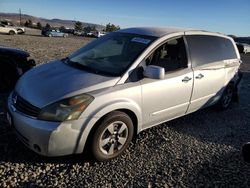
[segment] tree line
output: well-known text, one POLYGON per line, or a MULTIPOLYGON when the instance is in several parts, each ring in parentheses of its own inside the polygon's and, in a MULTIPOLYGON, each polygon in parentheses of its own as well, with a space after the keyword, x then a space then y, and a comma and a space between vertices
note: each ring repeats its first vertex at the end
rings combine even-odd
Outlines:
MULTIPOLYGON (((87 33, 92 31, 96 31, 96 27, 95 26, 91 26, 83 27, 83 26, 82 22, 78 21, 75 24, 75 31, 78 31, 83 32, 81 31, 87 32, 87 33)), ((109 23, 108 23, 104 29, 103 30, 103 31, 108 32, 112 32, 120 29, 120 26, 109 23)))
MULTIPOLYGON (((97 31, 96 26, 88 26, 84 27, 82 22, 78 21, 76 21, 74 25, 75 32, 76 31, 89 33, 87 32, 96 31, 97 31)), ((38 21, 35 25, 29 18, 24 24, 25 27, 34 28, 42 30, 43 28, 48 29, 53 28, 49 25, 51 24, 45 23, 47 24, 43 27, 41 23, 39 22, 38 21)), ((115 25, 110 23, 108 23, 103 30, 105 32, 112 32, 120 29, 120 27, 119 25, 115 25)), ((65 28, 66 27, 62 26, 59 29, 64 32, 65 28)))

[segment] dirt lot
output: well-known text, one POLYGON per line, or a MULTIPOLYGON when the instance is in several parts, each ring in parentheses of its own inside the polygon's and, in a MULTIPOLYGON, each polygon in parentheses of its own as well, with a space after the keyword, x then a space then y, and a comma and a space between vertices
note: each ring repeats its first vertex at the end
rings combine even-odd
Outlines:
POLYGON ((25 35, 17 35, 13 36, 5 35, 0 35, 0 45, 1 45, 20 48, 29 52, 32 58, 36 60, 38 64, 47 62, 48 61, 54 59, 62 58, 67 56, 74 51, 90 41, 94 39, 90 38, 86 38, 82 37, 71 36, 67 38, 59 38, 53 37, 51 38, 42 36, 40 30, 38 30, 28 29, 25 35))
MULTIPOLYGON (((47 158, 39 156, 28 149, 22 144, 8 128, 4 120, 3 114, 0 115, 0 187, 10 186, 45 187, 67 186, 70 187, 92 187, 96 186, 111 187, 208 187, 250 187, 250 164, 245 163, 242 159, 240 151, 243 143, 250 140, 250 55, 241 57, 244 62, 241 67, 244 73, 239 92, 240 100, 238 104, 236 102, 229 110, 221 112, 213 108, 205 109, 200 111, 144 131, 139 135, 137 140, 132 143, 129 148, 121 157, 106 163, 97 163, 93 162, 83 155, 55 158, 47 158)), ((30 31, 25 35, 12 36, 4 35, 0 35, 0 45, 21 48, 30 52, 31 56, 39 63, 58 58, 62 58, 66 56, 91 40, 80 37, 58 38, 49 38, 40 36, 38 32, 34 31, 30 31)), ((0 105, 2 109, 4 96, 1 96, 0 105)))

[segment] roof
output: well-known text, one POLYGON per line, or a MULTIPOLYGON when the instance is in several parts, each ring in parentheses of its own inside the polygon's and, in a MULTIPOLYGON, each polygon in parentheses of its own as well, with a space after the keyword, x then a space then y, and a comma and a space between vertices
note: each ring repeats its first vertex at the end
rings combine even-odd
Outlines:
POLYGON ((3 54, 1 53, 8 54, 13 54, 23 56, 28 57, 30 56, 28 52, 22 50, 17 48, 13 48, 2 46, 0 46, 0 53, 3 54))
POLYGON ((118 30, 118 32, 133 33, 135 34, 146 35, 158 37, 163 37, 161 36, 167 35, 173 33, 179 32, 194 31, 201 31, 199 30, 184 28, 170 28, 172 27, 167 28, 149 27, 137 27, 135 28, 130 28, 118 30))

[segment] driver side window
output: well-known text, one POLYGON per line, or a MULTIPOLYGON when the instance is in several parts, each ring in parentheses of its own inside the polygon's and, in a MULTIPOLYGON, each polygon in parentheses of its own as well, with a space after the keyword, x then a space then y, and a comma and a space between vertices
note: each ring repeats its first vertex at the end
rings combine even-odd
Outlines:
POLYGON ((143 72, 146 68, 146 67, 150 65, 154 65, 162 67, 166 70, 164 71, 167 72, 179 70, 188 67, 188 62, 187 58, 186 49, 183 37, 179 37, 179 38, 172 39, 160 46, 155 50, 143 61, 140 64, 132 73, 129 77, 127 81, 128 82, 135 82, 143 78, 143 72))
POLYGON ((170 40, 165 43, 156 49, 146 60, 147 67, 149 65, 154 65, 162 67, 165 69, 165 72, 178 70, 179 69, 186 68, 188 65, 186 50, 184 41, 183 37, 179 38, 178 38, 170 40))

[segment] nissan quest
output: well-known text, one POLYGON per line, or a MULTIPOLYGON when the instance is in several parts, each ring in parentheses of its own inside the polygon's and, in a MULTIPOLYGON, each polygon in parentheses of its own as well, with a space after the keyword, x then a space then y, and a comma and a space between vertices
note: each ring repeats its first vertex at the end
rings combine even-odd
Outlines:
POLYGON ((239 70, 241 59, 235 43, 232 38, 222 34, 192 29, 160 28, 129 28, 112 32, 89 43, 66 58, 38 66, 25 73, 20 79, 8 99, 7 119, 21 141, 32 150, 42 155, 49 156, 59 156, 82 153, 84 150, 91 153, 97 161, 104 161, 112 159, 120 155, 126 149, 133 138, 141 131, 151 127, 196 111, 212 105, 217 105, 222 109, 228 108, 237 95, 237 86, 241 77, 239 70))

